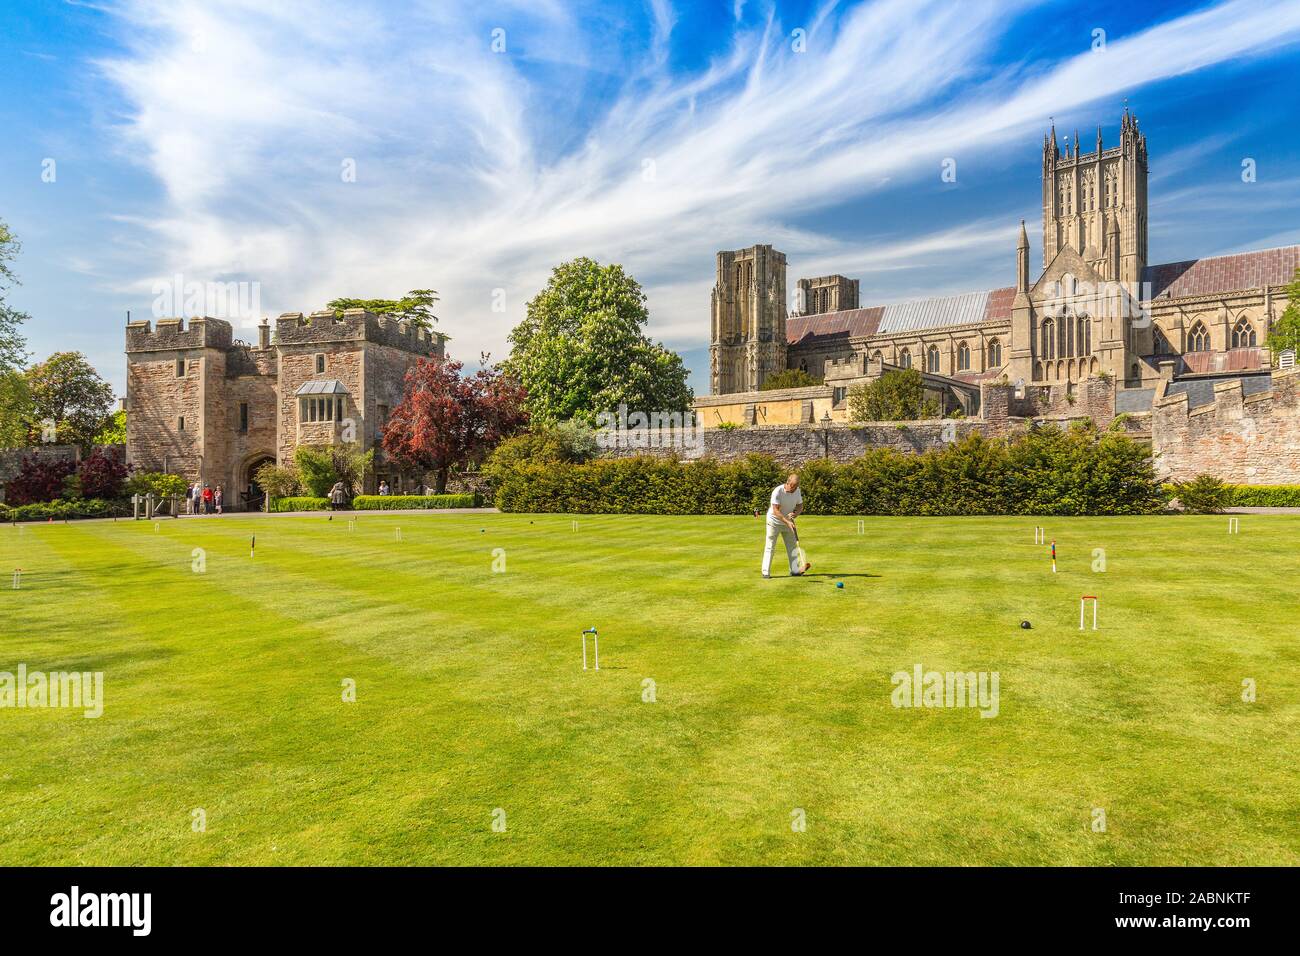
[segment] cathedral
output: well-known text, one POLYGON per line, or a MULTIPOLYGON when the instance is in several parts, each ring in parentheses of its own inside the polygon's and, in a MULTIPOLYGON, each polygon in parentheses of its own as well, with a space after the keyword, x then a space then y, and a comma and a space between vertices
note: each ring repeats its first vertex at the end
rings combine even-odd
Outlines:
MULTIPOLYGON (((1068 393, 1092 377, 1114 382, 1117 389, 1150 393, 1161 377, 1161 364, 1172 361, 1175 378, 1267 375, 1270 363, 1264 338, 1286 306, 1285 289, 1300 265, 1300 245, 1157 265, 1148 261, 1147 141, 1135 116, 1124 110, 1117 145, 1106 147, 1099 127, 1094 150, 1084 151, 1078 135, 1062 144, 1053 125, 1042 144, 1042 271, 1032 274, 1029 235, 1022 221, 1017 244, 1014 286, 884 305, 862 306, 858 280, 836 275, 800 280, 787 300, 786 255, 766 245, 719 253, 711 306, 711 392, 713 396, 759 392, 767 378, 787 369, 800 369, 824 381, 831 418, 843 419, 848 388, 896 368, 917 368, 930 386, 948 395, 946 404, 976 411, 980 382, 1003 380, 1019 385, 1059 385, 1068 393)), ((1127 405, 1141 405, 1141 394, 1134 394, 1127 405)))

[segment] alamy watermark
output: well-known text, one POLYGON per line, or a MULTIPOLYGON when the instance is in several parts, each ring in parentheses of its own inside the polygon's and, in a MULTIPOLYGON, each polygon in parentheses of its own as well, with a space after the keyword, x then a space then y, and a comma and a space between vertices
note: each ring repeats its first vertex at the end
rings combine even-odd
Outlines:
POLYGON ((0 708, 63 708, 82 709, 84 718, 92 719, 102 716, 104 672, 28 672, 26 664, 19 664, 16 672, 0 671, 0 708))
POLYGON ((704 428, 692 412, 636 411, 629 413, 626 404, 620 404, 617 412, 603 411, 596 415, 596 444, 602 449, 672 448, 700 452, 704 445, 704 428))
POLYGON ((1099 318, 1107 317, 1129 319, 1133 328, 1145 328, 1151 325, 1150 302, 1153 285, 1149 282, 1128 283, 1109 280, 1095 283, 1067 275, 1053 285, 1042 309, 1044 316, 1054 318, 1073 316, 1099 318))
POLYGON ((925 671, 921 663, 916 663, 912 672, 898 671, 893 674, 891 680, 894 686, 891 696, 891 703, 896 708, 969 708, 979 710, 981 719, 996 717, 999 712, 1000 672, 951 672, 925 671))
POLYGON ((180 272, 167 279, 154 281, 151 291, 153 295, 152 312, 154 318, 199 316, 231 320, 256 321, 261 314, 260 282, 239 281, 221 282, 189 280, 180 272))

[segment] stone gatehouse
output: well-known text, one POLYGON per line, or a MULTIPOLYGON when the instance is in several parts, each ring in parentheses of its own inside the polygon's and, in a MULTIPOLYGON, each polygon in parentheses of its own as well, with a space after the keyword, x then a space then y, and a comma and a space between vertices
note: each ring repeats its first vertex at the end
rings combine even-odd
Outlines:
POLYGON ((253 475, 266 462, 286 463, 300 444, 332 444, 351 440, 376 450, 376 467, 366 484, 369 492, 384 478, 399 491, 402 478, 383 458, 381 431, 391 408, 401 401, 405 372, 421 359, 444 356, 445 337, 391 317, 351 309, 339 315, 329 312, 281 314, 273 326, 264 319, 255 346, 235 339, 229 322, 212 318, 169 318, 129 323, 126 330, 127 382, 127 461, 138 470, 171 472, 224 489, 227 507, 238 508, 261 495, 253 475))

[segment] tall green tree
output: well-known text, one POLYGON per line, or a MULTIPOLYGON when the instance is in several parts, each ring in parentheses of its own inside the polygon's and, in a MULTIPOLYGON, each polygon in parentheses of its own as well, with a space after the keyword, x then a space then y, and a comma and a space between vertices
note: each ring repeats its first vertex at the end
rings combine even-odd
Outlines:
POLYGON ((6 292, 13 286, 19 283, 9 264, 18 256, 21 246, 4 221, 0 219, 0 373, 9 372, 22 368, 27 358, 26 343, 20 331, 21 324, 29 318, 27 314, 10 306, 6 300, 6 292))
POLYGON ((1270 331, 1266 341, 1274 356, 1286 348, 1292 348, 1300 352, 1300 268, 1297 268, 1291 283, 1285 287, 1288 300, 1288 305, 1279 320, 1270 331))
POLYGON ((583 256, 555 267, 548 283, 528 304, 526 317, 510 334, 511 354, 505 365, 528 392, 527 404, 533 423, 545 426, 575 419, 592 424, 600 411, 616 412, 621 403, 631 412, 687 412, 694 397, 680 356, 646 337, 642 331, 649 318, 641 285, 617 264, 602 265, 583 256))
POLYGON ((32 442, 41 442, 44 423, 50 420, 56 425, 57 442, 88 448, 111 419, 114 394, 110 385, 104 381, 81 352, 59 352, 24 372, 31 399, 31 415, 28 438, 32 442))
POLYGON ((20 370, 0 371, 0 448, 15 448, 27 445, 30 424, 34 417, 30 392, 26 379, 20 370))
POLYGON ((440 298, 435 290, 422 289, 412 291, 400 299, 366 299, 341 297, 331 300, 326 306, 338 315, 349 309, 362 309, 380 315, 391 315, 407 321, 420 328, 430 331, 439 318, 433 313, 433 306, 440 298))

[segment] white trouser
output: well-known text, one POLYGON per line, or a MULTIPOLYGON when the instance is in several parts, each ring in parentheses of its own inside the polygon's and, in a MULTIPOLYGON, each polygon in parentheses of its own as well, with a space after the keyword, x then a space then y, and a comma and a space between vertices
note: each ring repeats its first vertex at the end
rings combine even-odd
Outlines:
POLYGON ((784 525, 767 521, 766 526, 766 537, 762 565, 762 573, 766 575, 770 573, 773 551, 778 533, 784 541, 787 551, 790 573, 795 574, 800 573, 799 551, 796 537, 794 531, 784 525))

